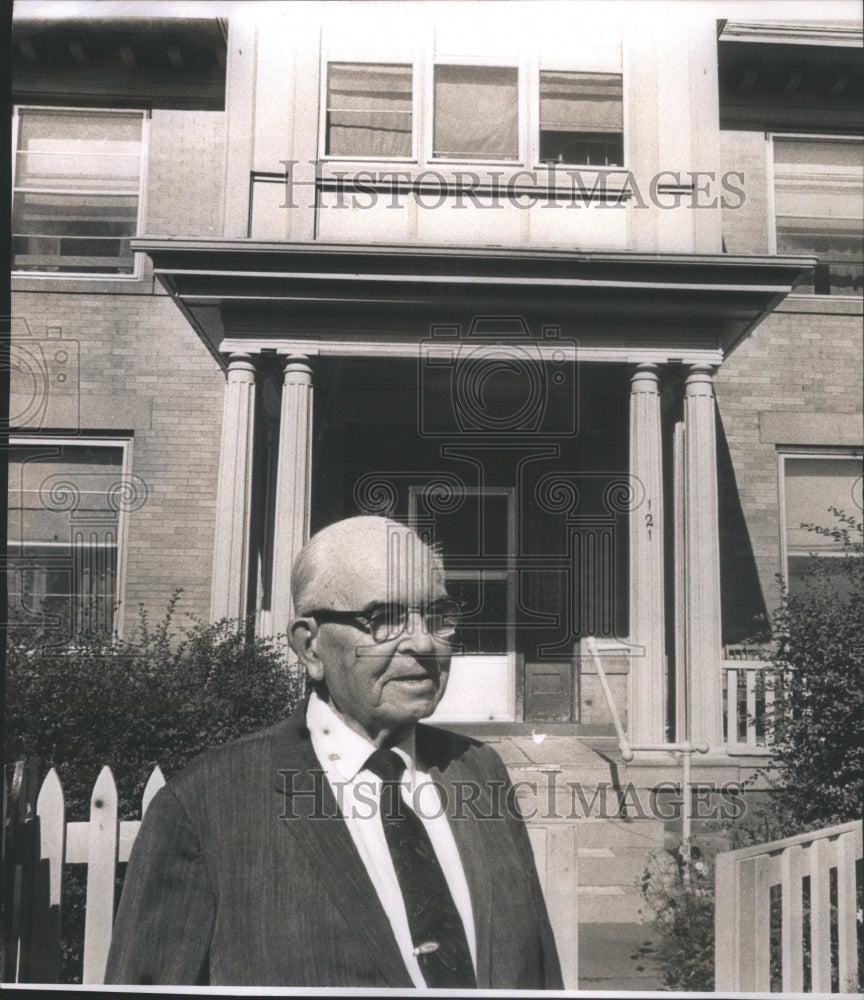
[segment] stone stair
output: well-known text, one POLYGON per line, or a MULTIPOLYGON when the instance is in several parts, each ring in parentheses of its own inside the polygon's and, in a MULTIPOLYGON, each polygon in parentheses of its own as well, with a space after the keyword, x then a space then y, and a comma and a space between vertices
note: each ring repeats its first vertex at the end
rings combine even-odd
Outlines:
POLYGON ((595 923, 643 923, 651 918, 645 906, 640 887, 641 878, 652 855, 664 849, 665 833, 663 821, 659 819, 636 819, 629 821, 599 818, 576 821, 578 880, 578 924, 595 923))
POLYGON ((591 739, 591 745, 581 739, 565 736, 500 736, 487 740, 504 760, 513 783, 521 783, 519 802, 526 817, 535 809, 536 815, 528 824, 550 821, 575 824, 578 880, 576 907, 579 925, 598 923, 641 924, 651 920, 640 891, 641 878, 652 856, 663 851, 667 841, 667 823, 651 814, 650 789, 635 771, 622 768, 615 741, 591 739))

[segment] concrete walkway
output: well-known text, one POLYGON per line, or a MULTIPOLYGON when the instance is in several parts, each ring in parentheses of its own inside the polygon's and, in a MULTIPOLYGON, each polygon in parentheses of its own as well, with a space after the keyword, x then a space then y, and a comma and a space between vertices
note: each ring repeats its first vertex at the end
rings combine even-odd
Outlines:
POLYGON ((616 990, 626 992, 663 990, 660 973, 655 961, 656 936, 649 926, 629 923, 591 923, 579 925, 579 953, 578 990, 587 992, 616 990))

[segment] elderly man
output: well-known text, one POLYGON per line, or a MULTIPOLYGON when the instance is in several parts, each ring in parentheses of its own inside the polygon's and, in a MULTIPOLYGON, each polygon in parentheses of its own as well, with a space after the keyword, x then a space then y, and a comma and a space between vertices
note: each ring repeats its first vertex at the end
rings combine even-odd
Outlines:
POLYGON ((345 987, 562 988, 560 968, 526 830, 514 807, 506 772, 495 753, 480 743, 418 722, 433 713, 446 688, 459 606, 448 597, 440 558, 406 527, 385 518, 356 517, 329 526, 312 538, 297 558, 291 579, 296 618, 290 626, 291 645, 307 671, 312 693, 291 718, 271 728, 205 754, 167 784, 152 801, 133 849, 112 942, 106 982, 129 984, 199 984, 345 987))

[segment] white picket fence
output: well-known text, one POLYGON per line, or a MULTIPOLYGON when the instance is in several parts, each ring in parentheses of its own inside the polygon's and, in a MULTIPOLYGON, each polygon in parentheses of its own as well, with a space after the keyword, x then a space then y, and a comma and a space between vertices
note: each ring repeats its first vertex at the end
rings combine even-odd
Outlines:
MULTIPOLYGON (((82 980, 84 984, 101 984, 104 979, 113 922, 117 865, 128 861, 132 845, 140 827, 140 821, 118 821, 118 799, 116 785, 110 767, 104 766, 101 771, 92 791, 89 822, 66 822, 64 797, 60 779, 55 769, 50 770, 43 781, 37 801, 39 865, 47 878, 47 890, 35 904, 47 912, 33 914, 37 925, 43 929, 36 939, 40 941, 31 982, 59 982, 61 894, 64 864, 87 864, 86 907, 82 980)), ((141 812, 142 818, 154 795, 166 782, 158 765, 150 776, 143 793, 141 812)))
POLYGON ((779 991, 831 993, 833 984, 840 992, 855 991, 858 965, 858 934, 861 915, 857 901, 856 865, 862 858, 862 825, 854 821, 818 831, 717 855, 715 875, 715 990, 722 993, 779 991))

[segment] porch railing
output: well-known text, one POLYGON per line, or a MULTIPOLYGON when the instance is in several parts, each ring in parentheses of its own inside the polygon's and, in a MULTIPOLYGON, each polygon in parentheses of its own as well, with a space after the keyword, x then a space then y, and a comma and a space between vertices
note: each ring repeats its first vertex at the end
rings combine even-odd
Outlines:
POLYGON ((719 992, 854 992, 862 986, 858 981, 858 933, 861 905, 862 826, 855 821, 826 829, 747 848, 717 854, 716 859, 715 960, 715 990, 719 992))
POLYGON ((728 750, 733 753, 758 753, 767 751, 768 737, 768 724, 774 693, 771 681, 770 662, 758 658, 761 648, 739 645, 727 645, 724 649, 723 672, 723 713, 724 737, 728 750))

